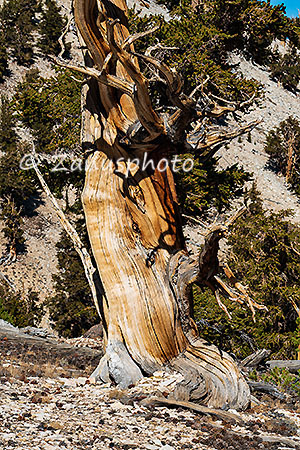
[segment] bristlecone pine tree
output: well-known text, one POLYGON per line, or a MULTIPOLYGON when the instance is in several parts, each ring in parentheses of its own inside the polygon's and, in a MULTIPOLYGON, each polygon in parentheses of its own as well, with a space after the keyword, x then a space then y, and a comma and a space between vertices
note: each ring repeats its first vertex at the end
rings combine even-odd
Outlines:
MULTIPOLYGON (((235 109, 232 105, 219 106, 198 90, 191 97, 182 93, 183 83, 178 74, 154 57, 155 48, 150 49, 143 55, 135 54, 133 44, 141 35, 129 36, 126 0, 97 1, 93 0, 74 0, 75 19, 79 33, 88 50, 85 56, 85 67, 72 67, 91 77, 83 87, 82 106, 82 143, 87 155, 86 178, 82 197, 90 241, 101 279, 104 293, 100 306, 105 332, 105 354, 94 375, 105 381, 112 379, 122 388, 134 384, 144 375, 149 375, 162 367, 183 374, 183 381, 178 384, 173 394, 177 399, 198 401, 214 407, 246 408, 251 396, 248 386, 232 358, 200 338, 192 316, 191 285, 195 280, 212 288, 221 307, 219 291, 236 298, 239 286, 229 268, 224 268, 225 274, 235 285, 235 293, 218 276, 218 244, 227 227, 217 226, 208 233, 204 247, 197 258, 190 257, 186 249, 172 173, 162 158, 172 159, 174 154, 195 151, 208 158, 225 141, 249 130, 254 124, 227 131, 208 129, 205 124, 235 109), (171 107, 156 112, 148 88, 148 81, 141 71, 141 64, 146 63, 163 83, 171 107), (143 170, 142 163, 146 154, 154 163, 143 170)), ((243 288, 238 299, 254 306, 243 288)))

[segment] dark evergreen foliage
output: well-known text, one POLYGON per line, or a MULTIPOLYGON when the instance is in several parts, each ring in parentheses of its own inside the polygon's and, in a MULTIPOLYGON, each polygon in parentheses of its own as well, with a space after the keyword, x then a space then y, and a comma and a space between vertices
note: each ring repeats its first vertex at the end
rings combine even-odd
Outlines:
POLYGON ((93 303, 88 283, 86 279, 81 261, 73 246, 69 238, 63 235, 57 245, 58 255, 58 264, 59 274, 52 277, 55 283, 55 295, 48 299, 46 305, 50 313, 50 317, 54 324, 54 328, 62 335, 66 337, 76 337, 81 335, 92 326, 100 322, 93 303))
POLYGON ((8 249, 18 252, 24 250, 24 240, 22 228, 23 221, 22 216, 26 214, 25 203, 32 195, 36 194, 37 186, 37 182, 30 171, 25 171, 20 169, 20 163, 23 156, 29 152, 29 147, 19 142, 14 128, 15 122, 12 113, 12 104, 4 97, 2 97, 0 108, 0 143, 1 147, 0 166, 0 217, 4 223, 3 233, 7 240, 8 249))
MULTIPOLYGON (((202 41, 202 45, 197 48, 202 50, 202 63, 207 66, 205 72, 209 74, 209 68, 213 62, 218 65, 220 59, 222 63, 222 72, 225 68, 226 51, 239 50, 247 57, 262 65, 268 65, 278 59, 278 55, 274 54, 271 48, 272 42, 276 39, 287 42, 300 49, 300 28, 298 19, 290 19, 285 15, 285 4, 271 5, 270 1, 252 0, 209 0, 204 2, 195 0, 192 2, 188 0, 163 0, 159 1, 171 9, 175 16, 174 20, 169 24, 173 25, 173 39, 181 40, 181 44, 193 45, 193 31, 197 33, 198 41, 202 41), (181 30, 181 24, 188 24, 187 17, 194 17, 195 23, 193 27, 189 27, 191 38, 191 42, 184 37, 181 30), (176 23, 178 28, 176 31, 176 23)), ((291 68, 286 67, 286 72, 292 72, 291 68)), ((278 65, 282 61, 277 61, 278 65)))
POLYGON ((80 97, 81 85, 70 77, 70 72, 63 70, 58 70, 56 76, 48 79, 39 76, 38 71, 34 70, 27 73, 24 80, 18 87, 15 97, 15 108, 19 118, 25 126, 30 128, 34 136, 37 146, 39 152, 54 154, 56 152, 69 154, 80 149, 80 97))
POLYGON ((4 283, 0 287, 0 319, 5 320, 18 327, 37 326, 42 318, 43 312, 43 307, 39 304, 37 292, 30 291, 26 297, 20 292, 13 293, 4 283))
POLYGON ((281 173, 289 184, 300 197, 300 125, 299 121, 290 116, 287 120, 281 122, 279 126, 268 134, 265 150, 269 155, 269 164, 277 173, 281 173))
POLYGON ((252 203, 247 214, 238 220, 229 236, 228 243, 231 249, 228 261, 229 265, 239 280, 249 287, 249 294, 254 300, 267 306, 268 312, 256 312, 256 323, 254 323, 248 308, 229 301, 224 301, 232 315, 232 322, 220 309, 211 293, 206 290, 203 294, 197 286, 194 290, 195 300, 195 317, 201 327, 201 334, 242 358, 257 348, 267 348, 271 350, 273 359, 294 359, 300 340, 300 330, 296 312, 292 304, 291 299, 299 304, 300 298, 299 278, 300 274, 300 263, 298 254, 300 247, 300 228, 291 224, 288 220, 288 213, 284 212, 278 214, 266 212, 263 208, 256 189, 252 189, 250 196, 252 203))
POLYGON ((205 214, 209 208, 215 207, 219 213, 229 208, 233 199, 242 195, 244 183, 250 179, 250 175, 235 165, 222 170, 217 169, 217 158, 212 158, 204 163, 198 160, 194 155, 186 154, 182 156, 182 164, 186 159, 191 158, 194 162, 194 166, 191 172, 185 172, 178 166, 179 171, 175 174, 178 196, 184 213, 193 216, 199 216, 205 214))
POLYGON ((0 219, 4 221, 4 226, 2 229, 5 238, 6 238, 8 250, 12 251, 16 253, 24 250, 24 244, 25 240, 23 234, 22 226, 23 222, 21 215, 21 210, 16 208, 15 202, 13 201, 11 197, 7 197, 5 201, 2 202, 2 209, 0 215, 0 219))
POLYGON ((32 62, 33 50, 32 44, 33 42, 33 32, 36 27, 36 20, 35 15, 39 7, 39 3, 35 0, 6 0, 0 10, 1 29, 3 33, 3 37, 5 44, 10 50, 13 57, 17 60, 18 64, 27 65, 32 62))
POLYGON ((295 47, 291 47, 287 53, 283 55, 278 54, 274 55, 274 61, 270 64, 271 76, 272 78, 282 83, 283 87, 292 91, 296 91, 300 81, 300 56, 299 52, 295 47))
POLYGON ((8 66, 8 55, 7 48, 5 42, 3 30, 0 22, 0 83, 4 81, 4 77, 7 72, 8 66))
MULTIPOLYGON (((173 20, 166 22, 157 17, 143 18, 132 12, 130 18, 131 32, 136 33, 149 28, 155 24, 160 24, 160 29, 154 34, 137 42, 136 49, 139 53, 143 53, 148 46, 155 44, 157 37, 161 44, 169 49, 157 51, 157 56, 180 73, 185 84, 184 89, 188 95, 198 85, 202 82, 207 81, 203 88, 205 92, 216 94, 228 100, 239 101, 246 100, 254 94, 258 94, 259 84, 253 80, 247 80, 238 75, 234 74, 227 60, 228 41, 231 37, 211 23, 205 14, 196 13, 189 7, 183 7, 178 13, 181 17, 176 16, 173 20)), ((170 100, 166 98, 162 98, 160 103, 169 104, 170 100)))
POLYGON ((39 25, 39 32, 41 36, 38 45, 42 52, 46 55, 53 54, 57 56, 61 52, 61 47, 58 40, 62 34, 64 28, 66 24, 66 20, 62 17, 61 12, 61 8, 57 6, 56 0, 46 0, 42 13, 42 17, 41 21, 39 25))
POLYGON ((15 124, 15 119, 13 116, 13 112, 11 107, 11 103, 6 96, 2 95, 0 99, 0 147, 1 151, 7 151, 9 147, 15 145, 17 140, 16 135, 15 128, 14 130, 15 124))
POLYGON ((19 143, 14 146, 10 146, 0 158, 0 200, 9 196, 14 200, 17 208, 22 207, 29 198, 31 196, 36 193, 38 185, 36 180, 31 171, 20 169, 20 162, 23 156, 29 153, 30 148, 19 143))

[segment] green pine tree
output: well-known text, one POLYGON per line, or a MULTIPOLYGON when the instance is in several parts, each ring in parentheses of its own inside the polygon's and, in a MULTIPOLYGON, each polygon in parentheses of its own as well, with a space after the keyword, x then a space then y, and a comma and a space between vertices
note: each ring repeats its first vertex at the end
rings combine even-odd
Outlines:
POLYGON ((0 284, 0 318, 7 321, 17 327, 38 326, 44 313, 43 308, 39 303, 37 293, 34 291, 29 291, 26 296, 20 292, 13 293, 6 284, 0 284))
POLYGON ((21 214, 21 209, 17 208, 14 201, 11 197, 7 197, 6 201, 2 202, 2 209, 0 214, 0 218, 4 224, 2 231, 6 239, 8 250, 16 255, 19 252, 24 250, 24 244, 25 240, 23 235, 24 233, 22 229, 23 221, 21 214))
POLYGON ((246 356, 258 348, 266 348, 271 350, 273 359, 294 359, 300 337, 300 329, 298 321, 298 317, 291 300, 300 306, 300 289, 299 285, 300 269, 299 253, 300 249, 300 228, 288 222, 288 212, 272 213, 265 210, 255 187, 250 192, 249 196, 252 202, 249 206, 249 211, 236 222, 228 238, 229 252, 228 263, 239 281, 249 288, 249 295, 257 302, 267 306, 269 312, 261 311, 256 311, 256 322, 253 321, 251 311, 246 307, 225 299, 224 302, 232 315, 232 320, 228 319, 225 313, 219 308, 213 295, 207 289, 203 292, 196 285, 194 289, 195 305, 195 317, 201 327, 201 335, 217 344, 221 344, 224 349, 234 353, 241 358, 246 356))
POLYGON ((3 37, 5 44, 11 51, 12 56, 17 60, 18 64, 23 65, 27 65, 32 62, 33 50, 32 44, 33 42, 33 32, 36 28, 35 21, 36 23, 35 15, 38 10, 38 2, 35 0, 6 0, 0 10, 1 29, 3 30, 3 37))
POLYGON ((2 95, 0 98, 0 148, 2 152, 8 150, 8 148, 16 144, 16 133, 14 128, 15 126, 15 119, 13 115, 12 106, 11 108, 11 103, 6 96, 2 95))
POLYGON ((77 337, 81 335, 92 326, 100 322, 91 296, 89 285, 86 279, 81 261, 69 238, 63 235, 57 244, 58 256, 58 275, 53 275, 53 279, 55 283, 55 294, 48 298, 46 305, 50 313, 50 317, 54 324, 54 328, 62 335, 66 337, 77 337))
POLYGON ((289 118, 281 122, 277 128, 269 132, 266 143, 265 150, 269 155, 269 163, 272 169, 286 177, 286 180, 300 197, 300 124, 298 120, 290 116, 289 118))
POLYGON ((276 80, 282 83, 283 87, 290 90, 296 92, 297 88, 300 81, 300 57, 298 53, 297 48, 293 45, 286 54, 282 55, 278 54, 274 54, 273 60, 270 66, 271 73, 271 77, 276 80))
POLYGON ((43 54, 47 55, 52 54, 57 55, 61 52, 61 47, 58 40, 61 35, 66 24, 66 20, 62 17, 61 12, 61 8, 57 6, 56 0, 46 0, 44 9, 43 9, 41 21, 39 25, 39 31, 41 38, 38 43, 38 45, 41 50, 43 54))
POLYGON ((4 81, 4 77, 7 71, 8 67, 8 58, 7 47, 5 43, 4 35, 3 30, 1 26, 1 21, 0 24, 0 83, 4 81))

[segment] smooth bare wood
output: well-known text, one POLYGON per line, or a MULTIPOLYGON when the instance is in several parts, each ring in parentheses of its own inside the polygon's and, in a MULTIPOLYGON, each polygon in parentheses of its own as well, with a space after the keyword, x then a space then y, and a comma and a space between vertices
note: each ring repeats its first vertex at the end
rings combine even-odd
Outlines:
POLYGON ((298 373, 300 370, 300 361, 298 360, 269 360, 271 361, 266 361, 266 365, 271 369, 273 369, 276 367, 280 368, 278 369, 282 369, 284 368, 288 370, 292 373, 298 374, 298 373))
POLYGON ((248 384, 253 391, 265 393, 275 398, 284 399, 285 395, 281 392, 273 385, 269 383, 264 382, 260 382, 248 381, 248 384))

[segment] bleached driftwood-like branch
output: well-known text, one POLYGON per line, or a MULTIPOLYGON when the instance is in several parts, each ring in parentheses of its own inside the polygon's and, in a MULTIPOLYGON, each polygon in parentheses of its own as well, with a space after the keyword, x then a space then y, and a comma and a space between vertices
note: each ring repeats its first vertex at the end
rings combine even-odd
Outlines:
POLYGON ((64 213, 58 204, 56 199, 52 193, 45 180, 36 162, 36 155, 34 151, 31 159, 32 165, 39 180, 42 188, 45 193, 50 201, 64 229, 70 238, 73 244, 75 249, 79 256, 82 262, 84 268, 85 274, 89 284, 91 291, 94 304, 99 315, 101 318, 101 313, 99 301, 100 294, 99 287, 96 287, 95 280, 96 269, 93 264, 90 256, 88 251, 82 242, 76 230, 73 226, 67 219, 64 213))

